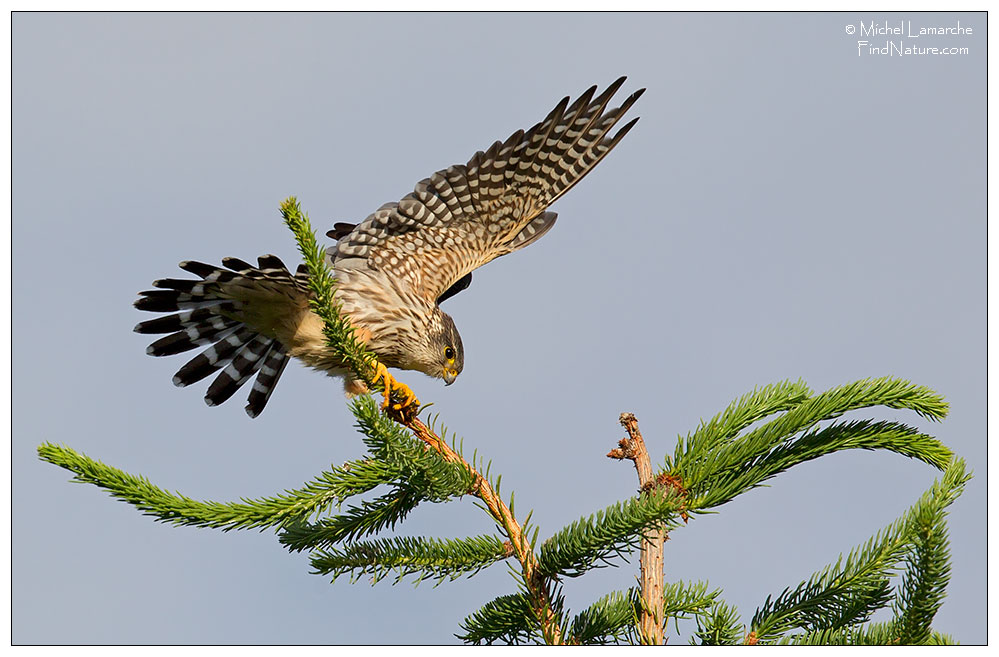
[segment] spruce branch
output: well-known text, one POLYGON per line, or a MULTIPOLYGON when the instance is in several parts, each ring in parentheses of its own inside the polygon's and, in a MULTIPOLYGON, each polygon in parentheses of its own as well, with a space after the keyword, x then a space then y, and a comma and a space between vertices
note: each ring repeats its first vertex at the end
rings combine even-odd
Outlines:
POLYGON ((754 464, 763 465, 772 475, 803 462, 844 449, 864 449, 869 450, 882 449, 922 461, 940 470, 946 469, 954 454, 938 440, 904 424, 886 421, 861 420, 834 424, 820 430, 813 430, 792 441, 780 445, 754 464))
POLYGON ((710 481, 710 488, 692 501, 692 507, 699 511, 719 506, 739 495, 761 485, 765 481, 798 464, 845 449, 882 449, 920 460, 937 468, 944 468, 952 457, 952 453, 936 439, 900 423, 880 421, 864 420, 833 424, 825 428, 813 430, 774 447, 771 451, 761 454, 742 463, 739 468, 730 468, 716 474, 710 481))
POLYGON ((513 553, 510 544, 494 536, 484 535, 458 539, 442 539, 418 537, 401 537, 354 543, 342 547, 316 551, 310 557, 315 574, 333 575, 333 581, 345 574, 349 574, 352 582, 367 574, 371 576, 371 584, 376 583, 394 571, 396 584, 407 575, 417 575, 417 583, 427 578, 434 579, 439 583, 445 580, 453 580, 463 575, 471 576, 495 562, 508 558, 513 553))
POLYGON ((610 564, 610 559, 615 556, 623 556, 636 548, 646 530, 669 523, 678 514, 682 501, 673 489, 653 489, 629 500, 616 503, 593 515, 576 521, 557 532, 543 543, 540 550, 539 563, 542 573, 548 576, 560 575, 568 577, 576 577, 591 569, 610 564))
POLYGON ((933 523, 917 530, 914 544, 906 559, 907 568, 895 608, 897 616, 897 629, 900 643, 907 645, 925 644, 932 632, 932 621, 943 602, 950 579, 951 569, 946 527, 942 511, 938 518, 933 518, 933 523))
POLYGON ((287 491, 283 494, 254 500, 245 498, 240 502, 197 501, 178 493, 171 493, 150 483, 145 477, 130 474, 79 453, 66 446, 44 443, 37 448, 40 459, 74 472, 73 481, 93 484, 109 492, 113 497, 130 504, 158 521, 179 525, 216 528, 226 531, 234 529, 262 529, 302 520, 323 512, 353 495, 364 492, 394 477, 394 471, 382 463, 371 461, 356 461, 323 473, 300 489, 287 491))
POLYGON ((601 598, 575 616, 572 621, 567 632, 574 644, 585 645, 604 645, 628 639, 633 635, 642 606, 637 589, 632 588, 626 591, 615 591, 601 598))
POLYGON ((501 641, 511 644, 518 644, 533 640, 541 635, 540 626, 536 623, 531 601, 526 593, 521 592, 496 598, 468 616, 461 624, 464 633, 455 635, 462 641, 478 645, 495 643, 501 641))
POLYGON ((743 643, 744 638, 737 608, 719 600, 703 615, 698 616, 698 627, 691 639, 692 645, 699 640, 701 645, 735 645, 743 643))
POLYGON ((862 556, 851 554, 844 568, 836 567, 816 575, 793 589, 787 589, 775 599, 767 598, 752 620, 751 627, 757 642, 771 643, 790 630, 802 628, 806 631, 843 628, 866 622, 873 612, 884 607, 891 598, 890 575, 897 556, 891 552, 891 545, 876 545, 869 545, 862 556))
POLYGON ((319 247, 307 214, 303 213, 296 198, 291 196, 279 206, 286 225, 292 230, 309 274, 309 287, 312 293, 310 308, 323 320, 325 337, 329 346, 333 348, 338 358, 371 387, 376 387, 373 382, 375 357, 355 335, 351 323, 340 311, 340 307, 335 298, 336 282, 326 264, 323 250, 319 247))
POLYGON ((372 501, 363 500, 359 505, 352 506, 344 512, 330 518, 324 518, 312 524, 304 521, 289 523, 282 528, 279 534, 279 541, 291 551, 299 551, 329 546, 342 541, 348 541, 386 529, 391 529, 408 515, 423 499, 418 492, 410 488, 401 487, 372 501))
POLYGON ((970 475, 965 473, 963 460, 957 458, 941 478, 910 510, 904 522, 910 539, 910 546, 904 560, 906 567, 894 606, 896 633, 901 644, 924 644, 934 640, 932 621, 943 602, 951 571, 948 536, 946 524, 947 508, 961 492, 970 475))
POLYGON ((785 381, 754 389, 733 402, 723 411, 707 422, 702 422, 695 431, 688 434, 686 438, 680 437, 675 452, 673 462, 667 461, 665 470, 671 470, 673 463, 684 461, 695 461, 707 450, 732 441, 739 432, 752 424, 778 412, 787 411, 797 406, 809 398, 813 392, 800 378, 797 382, 785 381))
POLYGON ((358 421, 357 425, 373 458, 391 465, 399 476, 391 482, 417 490, 422 499, 434 502, 440 502, 472 492, 478 484, 478 476, 474 469, 454 452, 452 458, 438 450, 428 449, 426 444, 382 413, 378 404, 370 395, 362 395, 352 400, 350 407, 358 421))
POLYGON ((681 582, 665 583, 663 595, 664 628, 671 617, 676 621, 698 616, 703 614, 720 600, 721 589, 708 590, 708 582, 697 582, 693 583, 681 582))
MULTIPOLYGON (((834 564, 817 573, 794 589, 788 589, 775 599, 768 598, 754 616, 751 625, 753 635, 761 642, 769 643, 784 639, 784 634, 794 629, 803 629, 807 633, 839 630, 856 626, 866 621, 874 611, 884 607, 890 599, 888 580, 905 564, 909 565, 896 605, 896 618, 889 643, 922 643, 928 641, 932 633, 930 624, 941 602, 949 571, 949 558, 946 547, 945 510, 961 493, 969 477, 962 459, 954 459, 935 483, 906 514, 834 564)), ((857 636, 848 633, 842 640, 852 642, 857 636)))

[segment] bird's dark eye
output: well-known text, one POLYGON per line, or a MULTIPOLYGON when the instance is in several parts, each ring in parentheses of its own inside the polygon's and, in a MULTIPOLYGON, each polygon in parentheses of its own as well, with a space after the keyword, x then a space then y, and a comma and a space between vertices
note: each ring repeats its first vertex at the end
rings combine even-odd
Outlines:
POLYGON ((448 346, 445 350, 444 354, 447 360, 454 360, 455 356, 455 351, 452 347, 448 346))

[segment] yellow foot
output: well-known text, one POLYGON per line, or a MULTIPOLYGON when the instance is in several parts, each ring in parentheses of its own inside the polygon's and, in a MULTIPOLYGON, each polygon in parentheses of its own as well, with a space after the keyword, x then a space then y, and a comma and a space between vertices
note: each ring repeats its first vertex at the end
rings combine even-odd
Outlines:
POLYGON ((383 364, 377 363, 375 369, 375 374, 372 380, 373 385, 381 382, 384 388, 384 401, 382 407, 385 411, 397 411, 404 417, 419 409, 419 401, 408 386, 394 378, 383 364), (403 398, 400 403, 392 403, 391 399, 393 391, 403 398))

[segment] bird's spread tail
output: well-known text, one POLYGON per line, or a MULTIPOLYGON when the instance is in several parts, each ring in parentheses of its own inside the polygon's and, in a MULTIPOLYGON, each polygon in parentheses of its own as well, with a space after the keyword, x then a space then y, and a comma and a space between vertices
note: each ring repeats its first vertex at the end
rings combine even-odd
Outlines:
POLYGON ((158 289, 139 292, 141 297, 133 304, 140 310, 173 314, 139 323, 134 330, 143 334, 168 334, 148 346, 147 353, 154 356, 165 356, 185 352, 204 345, 211 345, 184 365, 173 377, 174 384, 183 387, 208 377, 221 370, 206 391, 205 400, 210 407, 223 403, 256 374, 245 410, 253 418, 262 412, 290 358, 284 345, 260 326, 251 326, 246 320, 245 306, 251 303, 253 294, 239 294, 240 290, 256 291, 257 298, 262 294, 288 294, 287 289, 303 295, 307 274, 301 269, 293 276, 277 256, 267 255, 259 258, 257 267, 235 258, 223 259, 224 269, 194 261, 180 262, 181 268, 200 277, 200 280, 162 279, 152 283, 158 289))

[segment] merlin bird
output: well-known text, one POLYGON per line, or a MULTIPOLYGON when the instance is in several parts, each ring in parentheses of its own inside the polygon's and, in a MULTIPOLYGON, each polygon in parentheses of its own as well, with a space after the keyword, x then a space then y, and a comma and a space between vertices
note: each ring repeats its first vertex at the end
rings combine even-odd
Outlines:
MULTIPOLYGON (((386 406, 393 390, 403 394, 397 409, 417 403, 411 390, 388 375, 387 367, 420 371, 451 384, 465 367, 462 341, 452 318, 441 310, 440 303, 469 286, 473 269, 535 242, 553 227, 557 215, 545 209, 580 180, 634 127, 637 117, 612 135, 611 130, 645 90, 635 92, 615 109, 606 107, 625 80, 623 76, 594 98, 595 85, 570 104, 566 96, 541 122, 477 153, 464 165, 450 166, 417 183, 414 191, 396 202, 385 204, 359 224, 338 223, 328 235, 337 241, 326 253, 337 285, 335 296, 356 334, 378 358, 376 381, 383 381, 386 406)), ((222 259, 225 269, 194 261, 180 262, 180 268, 197 276, 198 280, 165 279, 154 281, 155 290, 143 291, 134 305, 141 310, 174 314, 140 323, 133 330, 146 334, 169 334, 148 346, 148 355, 163 356, 189 351, 200 345, 211 345, 179 370, 172 381, 182 388, 220 371, 204 395, 208 406, 220 405, 256 374, 245 411, 253 418, 261 413, 291 356, 313 368, 344 379, 347 394, 364 392, 368 386, 341 362, 325 340, 322 320, 311 310, 307 270, 301 265, 293 275, 275 255, 260 256, 256 267, 236 258, 222 259)))

